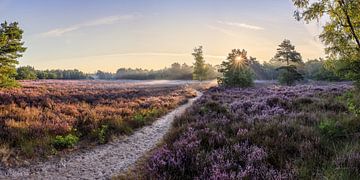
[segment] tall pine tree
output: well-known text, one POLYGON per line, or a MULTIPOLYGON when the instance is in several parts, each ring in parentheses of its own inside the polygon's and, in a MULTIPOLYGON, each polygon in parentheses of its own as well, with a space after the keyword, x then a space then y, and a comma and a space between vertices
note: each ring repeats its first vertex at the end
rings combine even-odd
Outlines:
POLYGON ((202 81, 206 79, 206 73, 207 71, 205 61, 203 55, 203 47, 201 46, 197 47, 199 48, 195 48, 193 53, 192 54, 194 57, 195 61, 194 66, 193 79, 196 80, 202 81))
POLYGON ((4 22, 0 26, 0 87, 13 87, 18 85, 15 80, 16 72, 16 64, 18 64, 17 58, 22 57, 22 53, 27 49, 23 45, 22 38, 23 30, 20 29, 17 22, 11 23, 4 22))
POLYGON ((279 79, 278 79, 281 84, 292 85, 297 81, 302 80, 303 76, 298 72, 296 64, 297 65, 298 65, 302 63, 302 58, 300 54, 295 50, 295 46, 292 45, 290 41, 285 39, 279 46, 279 47, 276 54, 272 60, 273 61, 278 61, 281 63, 286 63, 286 65, 280 67, 276 70, 280 70, 279 79))

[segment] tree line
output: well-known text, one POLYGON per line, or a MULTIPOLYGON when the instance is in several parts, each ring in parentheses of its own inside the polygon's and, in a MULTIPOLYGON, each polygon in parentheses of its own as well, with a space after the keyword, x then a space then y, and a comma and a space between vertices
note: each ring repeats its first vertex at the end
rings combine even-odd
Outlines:
MULTIPOLYGON (((122 79, 141 80, 189 80, 196 79, 194 76, 195 67, 187 64, 186 63, 182 64, 176 62, 170 65, 172 66, 157 70, 152 70, 137 68, 136 69, 130 68, 120 68, 114 73, 99 71, 98 70, 94 77, 97 79, 111 79, 118 80, 122 79)), ((209 64, 204 64, 205 70, 202 76, 202 80, 208 80, 215 79, 218 75, 217 68, 209 64)))
MULTIPOLYGON (((199 80, 210 80, 218 78, 223 70, 220 69, 221 65, 213 66, 205 62, 204 58, 199 58, 199 56, 203 57, 202 46, 195 48, 193 55, 194 55, 195 62, 193 66, 187 64, 173 63, 168 67, 158 70, 152 70, 137 68, 119 68, 115 73, 102 71, 98 70, 97 72, 92 74, 86 73, 76 69, 70 70, 36 70, 34 67, 28 66, 17 67, 16 71, 15 80, 55 79, 71 80, 88 79, 115 80, 129 79, 132 80, 190 80, 194 79, 199 80), (195 61, 203 61, 197 63, 195 61)), ((325 81, 339 81, 344 79, 337 75, 327 67, 326 60, 319 58, 320 59, 315 59, 304 62, 301 60, 295 65, 302 76, 306 79, 325 81)), ((280 77, 281 73, 278 68, 283 64, 274 58, 269 61, 265 61, 264 63, 260 63, 256 58, 250 57, 248 60, 249 69, 254 79, 261 80, 275 80, 280 77)), ((239 52, 239 49, 235 54, 245 53, 245 57, 247 52, 239 52)), ((291 44, 287 44, 288 46, 292 46, 291 44)))
POLYGON ((59 70, 61 69, 53 70, 37 70, 33 67, 29 66, 24 66, 17 68, 16 73, 17 71, 17 73, 15 77, 16 80, 27 80, 46 79, 54 79, 71 80, 86 79, 90 79, 91 76, 81 71, 76 69, 72 70, 59 70))

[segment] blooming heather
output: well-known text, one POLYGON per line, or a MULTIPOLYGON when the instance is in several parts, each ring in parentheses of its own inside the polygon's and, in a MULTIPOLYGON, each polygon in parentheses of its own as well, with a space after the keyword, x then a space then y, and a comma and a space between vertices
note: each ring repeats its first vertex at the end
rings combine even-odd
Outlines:
MULTIPOLYGON (((264 179, 290 179, 302 177, 317 177, 316 168, 320 169, 314 161, 320 164, 329 158, 324 142, 326 138, 319 129, 322 119, 348 115, 346 104, 337 101, 335 97, 339 96, 352 89, 351 85, 344 84, 320 85, 299 85, 291 87, 274 86, 247 88, 226 88, 220 87, 210 89, 195 103, 194 107, 188 110, 183 116, 178 118, 174 124, 173 132, 169 134, 165 144, 157 150, 148 160, 145 174, 149 177, 156 179, 264 179)), ((336 164, 353 164, 358 157, 358 153, 350 156, 342 157, 336 160, 336 164)))

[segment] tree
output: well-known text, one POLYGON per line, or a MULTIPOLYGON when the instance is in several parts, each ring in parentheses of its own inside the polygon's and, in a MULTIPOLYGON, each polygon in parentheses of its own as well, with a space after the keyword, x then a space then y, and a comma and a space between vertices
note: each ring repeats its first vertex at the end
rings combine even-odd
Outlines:
POLYGON ((287 67, 288 66, 291 64, 297 64, 302 62, 302 58, 300 54, 295 50, 295 46, 292 45, 290 41, 290 40, 285 39, 279 46, 279 47, 277 50, 277 52, 274 58, 274 60, 278 61, 282 63, 286 63, 287 67))
POLYGON ((23 45, 22 38, 23 30, 20 29, 17 22, 11 23, 4 22, 0 26, 0 87, 12 87, 18 85, 15 80, 16 73, 16 69, 15 65, 18 64, 17 58, 22 57, 22 53, 27 49, 23 45))
MULTIPOLYGON (((112 73, 106 72, 105 72, 98 70, 96 74, 96 75, 98 78, 99 79, 106 80, 110 80, 114 78, 114 75, 112 73)), ((119 70, 118 71, 119 73, 119 70)))
POLYGON ((195 80, 199 80, 201 81, 206 79, 206 67, 203 55, 203 47, 201 46, 197 47, 199 48, 195 48, 193 53, 191 54, 193 55, 195 59, 193 75, 193 79, 195 80))
POLYGON ((219 85, 226 86, 247 87, 252 86, 253 84, 253 75, 252 71, 250 67, 250 61, 247 57, 247 52, 244 50, 237 49, 233 49, 231 53, 230 52, 226 60, 222 62, 219 72, 222 73, 223 77, 219 78, 218 81, 219 85))
POLYGON ((297 81, 298 81, 303 79, 302 75, 298 72, 296 64, 297 65, 302 64, 302 58, 300 54, 295 50, 295 46, 292 45, 290 41, 285 39, 279 46, 277 50, 277 52, 272 60, 273 61, 277 61, 281 63, 287 63, 276 70, 279 70, 280 72, 278 79, 281 84, 292 85, 297 81))
POLYGON ((19 80, 32 80, 37 79, 37 74, 35 69, 33 68, 35 67, 28 66, 25 66, 17 68, 17 72, 16 79, 19 80))
POLYGON ((327 67, 327 64, 325 60, 321 58, 318 59, 308 60, 305 64, 304 68, 305 72, 305 77, 308 79, 310 79, 322 81, 339 81, 343 80, 327 67))
POLYGON ((303 20, 307 22, 318 20, 325 16, 327 17, 322 19, 327 21, 320 36, 320 38, 326 46, 326 52, 329 56, 329 62, 333 63, 332 67, 337 73, 353 80, 357 83, 358 87, 360 87, 360 0, 316 0, 312 1, 308 0, 293 0, 295 6, 298 8, 295 12, 295 16, 297 20, 303 20))

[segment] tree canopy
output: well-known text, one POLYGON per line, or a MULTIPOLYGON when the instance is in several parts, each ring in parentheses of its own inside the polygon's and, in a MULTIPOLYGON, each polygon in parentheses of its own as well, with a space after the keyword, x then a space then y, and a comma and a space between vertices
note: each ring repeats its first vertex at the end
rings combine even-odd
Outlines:
POLYGON ((199 48, 194 48, 194 52, 192 54, 194 57, 195 61, 194 65, 193 78, 195 80, 199 80, 201 81, 206 79, 206 68, 205 61, 203 55, 203 47, 201 46, 197 47, 199 48))
POLYGON ((286 65, 280 66, 277 70, 281 71, 280 72, 278 79, 281 84, 292 85, 297 81, 303 79, 303 76, 299 73, 297 69, 297 65, 302 64, 302 58, 300 53, 299 53, 295 50, 295 46, 291 44, 290 40, 285 39, 279 46, 277 50, 277 52, 272 60, 273 61, 277 61, 281 63, 286 63, 286 65))
POLYGON ((22 41, 23 30, 19 28, 18 24, 17 22, 9 23, 5 22, 0 24, 0 87, 10 87, 17 86, 15 79, 16 73, 16 69, 15 65, 18 64, 18 58, 22 57, 22 53, 27 49, 23 45, 25 44, 22 41))
POLYGON ((339 74, 356 81, 359 86, 360 84, 360 1, 356 0, 293 0, 295 6, 298 8, 295 12, 296 19, 308 22, 315 20, 319 21, 321 19, 326 20, 326 23, 320 36, 320 38, 326 46, 326 52, 329 56, 330 61, 334 70, 339 74))
POLYGON ((295 46, 291 44, 291 41, 286 39, 279 45, 278 49, 277 47, 277 52, 274 57, 274 60, 278 61, 282 63, 286 63, 287 67, 288 66, 291 64, 297 64, 302 62, 302 58, 300 54, 295 50, 295 46))
POLYGON ((226 60, 222 62, 219 72, 223 74, 223 77, 219 78, 218 81, 220 85, 226 86, 230 86, 247 87, 252 85, 253 83, 253 75, 254 75, 250 67, 251 61, 249 60, 253 58, 248 59, 247 54, 247 52, 243 49, 244 50, 238 49, 233 49, 231 53, 230 52, 226 60))
POLYGON ((19 80, 32 80, 37 79, 37 74, 35 69, 33 68, 35 67, 28 66, 25 66, 17 68, 17 72, 16 79, 19 80))

